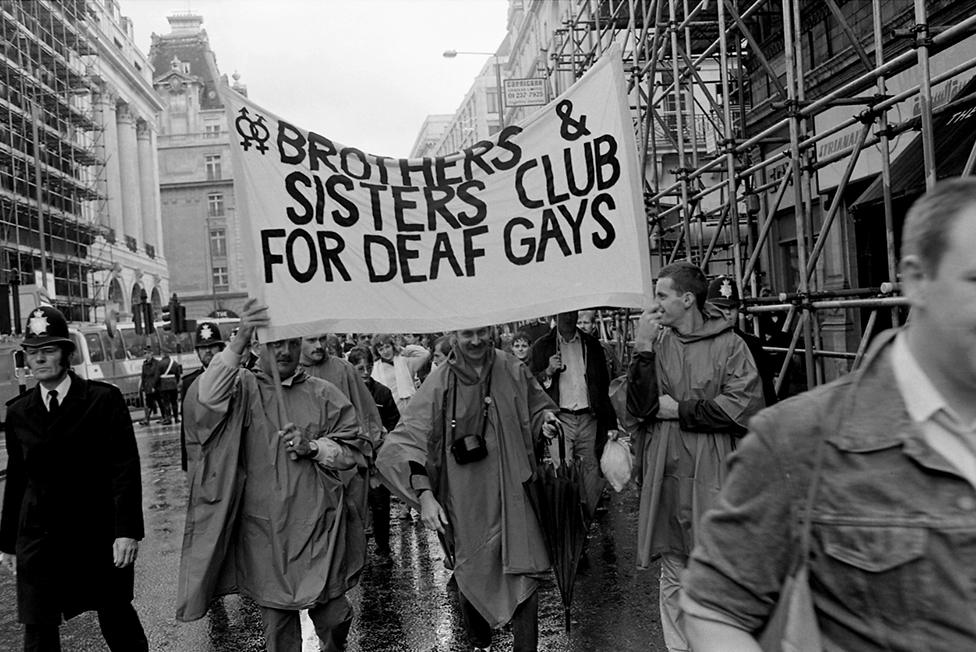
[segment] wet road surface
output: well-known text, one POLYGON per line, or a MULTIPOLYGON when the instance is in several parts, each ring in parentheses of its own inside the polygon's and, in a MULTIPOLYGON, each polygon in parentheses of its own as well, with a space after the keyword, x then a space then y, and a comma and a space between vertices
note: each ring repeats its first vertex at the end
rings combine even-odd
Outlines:
MULTIPOLYGON (((254 605, 233 595, 215 601, 207 617, 191 624, 175 621, 175 596, 187 492, 184 476, 179 467, 178 427, 147 426, 135 426, 143 465, 143 498, 147 537, 141 544, 136 569, 135 601, 153 651, 194 652, 256 652, 264 649, 259 612, 254 605)), ((556 585, 550 580, 540 587, 540 651, 649 652, 664 650, 658 614, 657 568, 638 572, 635 562, 637 492, 632 488, 611 496, 606 511, 599 512, 589 541, 588 566, 581 570, 576 583, 570 636, 564 632, 562 607, 556 585)), ((371 544, 360 585, 349 594, 357 613, 349 638, 348 652, 440 652, 468 650, 452 584, 442 562, 442 553, 436 538, 416 518, 398 518, 403 506, 394 506, 391 537, 394 565, 385 568, 374 563, 371 544)), ((0 571, 0 651, 22 650, 22 633, 17 621, 14 577, 0 571)), ((93 612, 73 619, 61 627, 63 649, 67 652, 106 651, 93 612)), ((512 633, 503 629, 496 633, 492 650, 511 651, 512 633)), ((309 622, 304 618, 305 652, 318 650, 309 622)))

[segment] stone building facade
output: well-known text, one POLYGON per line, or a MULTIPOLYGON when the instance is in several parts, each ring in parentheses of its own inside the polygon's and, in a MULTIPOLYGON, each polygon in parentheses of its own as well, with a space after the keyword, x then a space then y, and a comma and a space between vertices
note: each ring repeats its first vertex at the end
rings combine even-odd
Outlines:
MULTIPOLYGON (((240 228, 236 216, 227 119, 218 92, 219 85, 228 81, 221 75, 201 17, 191 12, 181 12, 168 17, 171 32, 164 35, 153 34, 149 57, 155 70, 153 85, 162 100, 163 109, 160 120, 159 155, 163 240, 171 262, 173 291, 177 293, 190 319, 239 311, 246 297, 240 228)), ((233 86, 236 92, 247 93, 234 74, 233 86)))
POLYGON ((162 246, 155 147, 156 117, 162 106, 153 90, 150 63, 134 45, 131 20, 122 15, 117 0, 35 0, 31 2, 0 2, 0 236, 0 334, 19 330, 25 309, 47 300, 75 321, 100 320, 113 313, 124 320, 145 291, 151 300, 161 301, 168 291, 168 274, 162 246))

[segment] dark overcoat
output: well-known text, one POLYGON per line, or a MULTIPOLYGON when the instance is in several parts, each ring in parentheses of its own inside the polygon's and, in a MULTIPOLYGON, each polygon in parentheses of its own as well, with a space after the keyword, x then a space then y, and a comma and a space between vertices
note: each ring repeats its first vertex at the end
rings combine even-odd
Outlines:
POLYGON ((0 551, 17 554, 17 587, 19 620, 26 624, 54 623, 114 601, 131 601, 133 596, 134 565, 117 570, 113 562, 113 543, 117 537, 144 538, 139 457, 130 415, 119 389, 106 383, 81 379, 72 373, 70 389, 55 414, 50 415, 44 405, 39 386, 7 403, 6 437, 8 463, 0 531, 0 551))
MULTIPOLYGON (((601 457, 607 440, 609 430, 618 429, 618 421, 609 396, 609 386, 610 380, 604 350, 599 340, 588 334, 578 331, 582 344, 585 363, 585 377, 590 407, 597 419, 597 429, 594 452, 598 461, 601 457)), ((560 401, 558 376, 560 371, 548 383, 545 374, 550 357, 557 352, 557 344, 558 330, 554 327, 551 331, 534 342, 529 352, 528 365, 531 372, 539 381, 549 396, 558 405, 560 401)))

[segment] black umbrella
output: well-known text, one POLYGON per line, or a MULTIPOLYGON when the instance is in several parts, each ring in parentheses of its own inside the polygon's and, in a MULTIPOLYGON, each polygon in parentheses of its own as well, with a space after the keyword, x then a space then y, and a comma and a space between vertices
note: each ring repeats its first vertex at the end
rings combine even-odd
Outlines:
POLYGON ((583 502, 581 461, 577 458, 567 461, 565 453, 565 438, 561 425, 557 423, 560 462, 548 461, 539 465, 533 477, 526 485, 526 493, 538 518, 564 608, 566 633, 571 631, 570 609, 578 564, 583 550, 588 529, 589 517, 583 502))

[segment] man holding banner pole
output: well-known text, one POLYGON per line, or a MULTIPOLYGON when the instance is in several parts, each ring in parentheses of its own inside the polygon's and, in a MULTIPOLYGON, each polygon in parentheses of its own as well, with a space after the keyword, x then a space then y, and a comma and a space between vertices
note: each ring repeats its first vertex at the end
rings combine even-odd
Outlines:
POLYGON ((268 309, 251 300, 244 306, 240 328, 230 345, 212 360, 184 404, 191 485, 179 580, 177 618, 187 622, 204 616, 211 598, 235 591, 250 596, 260 607, 269 652, 298 652, 301 648, 299 609, 307 609, 325 651, 343 650, 354 613, 345 593, 357 583, 366 555, 362 511, 354 498, 364 495, 364 474, 372 445, 360 433, 355 412, 349 401, 332 383, 308 376, 299 366, 301 342, 298 338, 270 342, 253 372, 239 368, 240 358, 249 345, 255 329, 269 324, 268 309))

